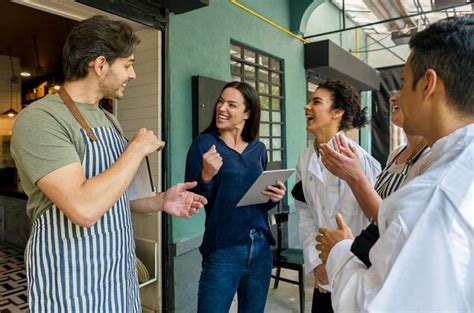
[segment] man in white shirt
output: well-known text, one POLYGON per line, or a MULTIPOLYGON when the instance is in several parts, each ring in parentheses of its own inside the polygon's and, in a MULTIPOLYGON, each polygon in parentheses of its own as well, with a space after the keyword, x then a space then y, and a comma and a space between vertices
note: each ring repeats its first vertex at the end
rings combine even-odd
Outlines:
POLYGON ((474 312, 474 46, 474 15, 461 18, 452 18, 439 21, 413 37, 410 42, 411 53, 403 71, 404 85, 401 90, 400 104, 404 117, 404 129, 409 134, 424 136, 432 150, 433 164, 420 176, 414 179, 382 202, 378 216, 380 237, 369 253, 372 265, 369 269, 351 253, 352 235, 341 216, 337 216, 338 230, 321 228, 316 240, 321 259, 325 262, 332 291, 332 302, 335 312, 474 312))

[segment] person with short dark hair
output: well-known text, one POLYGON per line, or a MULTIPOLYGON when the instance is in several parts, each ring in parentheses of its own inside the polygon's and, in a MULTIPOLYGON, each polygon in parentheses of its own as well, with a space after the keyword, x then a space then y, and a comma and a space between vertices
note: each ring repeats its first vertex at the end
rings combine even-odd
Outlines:
POLYGON ((473 256, 474 238, 474 158, 474 15, 444 19, 432 24, 411 39, 410 44, 412 51, 403 70, 404 84, 400 92, 400 105, 404 118, 403 128, 407 134, 423 136, 431 148, 431 164, 425 172, 412 180, 383 201, 379 209, 378 222, 380 237, 370 251, 370 260, 373 265, 369 268, 351 254, 352 234, 341 216, 336 216, 338 229, 322 228, 317 236, 319 255, 325 263, 333 290, 332 301, 336 311, 369 312, 471 312, 474 307, 474 260, 473 256))
POLYGON ((127 83, 135 78, 133 50, 140 41, 126 23, 114 21, 102 16, 96 16, 78 23, 68 36, 64 49, 64 70, 66 79, 58 95, 49 95, 31 104, 20 113, 13 128, 11 151, 18 169, 24 191, 28 195, 27 212, 33 223, 26 254, 29 311, 34 312, 141 312, 136 266, 135 247, 130 212, 130 208, 138 212, 152 212, 163 211, 176 216, 188 218, 207 202, 205 198, 189 191, 197 182, 179 184, 161 193, 155 194, 150 186, 149 191, 129 188, 133 183, 140 166, 147 156, 162 149, 164 145, 149 129, 140 129, 128 144, 114 116, 99 107, 99 101, 104 98, 121 99, 127 83))
POLYGON ((125 58, 133 55, 135 47, 140 43, 140 39, 136 35, 127 23, 120 21, 110 21, 107 17, 98 15, 85 20, 88 21, 79 23, 69 33, 63 48, 63 72, 65 81, 76 81, 85 78, 89 73, 90 62, 96 59, 98 55, 103 56, 108 62, 112 63, 118 58, 125 58))
POLYGON ((366 152, 354 141, 344 135, 344 131, 364 126, 367 122, 365 110, 361 109, 359 92, 345 81, 326 81, 318 86, 311 96, 304 108, 307 121, 307 131, 314 135, 314 142, 301 153, 297 166, 296 175, 296 184, 292 191, 295 201, 295 206, 299 214, 299 237, 304 253, 305 269, 307 273, 314 272, 315 283, 312 306, 312 312, 332 312, 330 289, 325 268, 314 248, 316 243, 315 238, 319 227, 333 227, 333 218, 336 213, 341 213, 348 219, 351 229, 355 232, 360 232, 369 224, 370 216, 364 214, 347 183, 327 170, 323 165, 319 151, 320 145, 327 144, 336 147, 344 143, 350 145, 354 153, 358 155, 360 166, 364 174, 373 185, 380 170, 380 164, 366 152))
POLYGON ((267 211, 272 208, 284 197, 286 190, 285 185, 279 181, 262 193, 270 199, 267 203, 236 207, 238 202, 253 183, 267 167, 267 153, 265 145, 257 139, 259 129, 261 109, 257 91, 246 82, 231 82, 224 86, 214 108, 212 122, 192 144, 187 154, 185 181, 199 181, 193 191, 209 199, 209 203, 205 206, 206 216, 204 237, 200 250, 202 257, 202 270, 199 283, 198 298, 198 313, 228 312, 236 291, 238 298, 238 312, 259 313, 264 312, 272 268, 272 254, 270 246, 275 244, 268 222, 267 211))

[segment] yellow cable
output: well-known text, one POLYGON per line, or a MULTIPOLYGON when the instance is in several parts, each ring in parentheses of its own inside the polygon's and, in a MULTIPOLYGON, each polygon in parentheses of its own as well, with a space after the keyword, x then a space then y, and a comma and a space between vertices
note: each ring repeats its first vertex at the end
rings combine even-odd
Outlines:
POLYGON ((355 49, 357 58, 361 59, 360 58, 359 39, 359 29, 355 29, 355 49))
POLYGON ((249 8, 235 0, 229 0, 229 2, 235 5, 249 13, 255 16, 269 24, 297 39, 301 41, 305 44, 310 42, 309 40, 305 39, 300 36, 293 33, 281 26, 249 8))

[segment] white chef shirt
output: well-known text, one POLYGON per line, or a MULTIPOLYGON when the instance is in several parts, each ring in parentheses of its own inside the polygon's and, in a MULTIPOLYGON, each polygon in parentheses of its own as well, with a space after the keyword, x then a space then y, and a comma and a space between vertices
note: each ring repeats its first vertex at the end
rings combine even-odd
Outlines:
MULTIPOLYGON (((295 200, 295 206, 299 213, 299 236, 301 244, 303 248, 306 273, 313 271, 315 267, 322 263, 315 248, 316 243, 315 238, 320 227, 336 228, 335 217, 336 213, 342 213, 345 220, 354 233, 359 233, 370 223, 359 206, 350 188, 345 181, 332 174, 324 167, 320 158, 312 146, 305 149, 301 154, 297 165, 296 174, 296 181, 302 181, 304 195, 306 203, 295 200)), ((373 186, 377 176, 380 172, 380 164, 354 141, 346 137, 342 131, 337 134, 342 135, 344 139, 356 149, 360 162, 363 171, 373 186)), ((331 138, 329 145, 333 147, 331 138)))
POLYGON ((415 178, 383 201, 380 208, 378 221, 381 236, 370 251, 370 258, 372 265, 369 269, 350 253, 351 240, 344 240, 335 245, 329 255, 326 267, 332 290, 332 304, 335 312, 474 312, 474 125, 470 124, 438 140, 433 146, 431 152, 431 166, 420 176, 415 178))

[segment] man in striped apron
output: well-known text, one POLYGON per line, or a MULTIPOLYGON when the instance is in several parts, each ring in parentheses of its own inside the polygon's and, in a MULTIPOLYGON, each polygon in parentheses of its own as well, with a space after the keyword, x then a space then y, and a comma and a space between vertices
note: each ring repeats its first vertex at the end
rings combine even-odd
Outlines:
POLYGON ((65 82, 58 95, 49 95, 29 105, 18 117, 13 130, 11 151, 17 165, 23 187, 28 196, 27 212, 34 222, 27 248, 27 272, 29 292, 29 307, 31 312, 141 312, 135 260, 135 248, 129 207, 140 212, 154 212, 162 210, 176 216, 188 218, 206 203, 206 199, 187 191, 195 186, 195 182, 176 185, 165 192, 131 201, 127 189, 147 155, 160 150, 164 144, 150 130, 140 129, 128 145, 114 117, 100 108, 98 102, 103 98, 121 99, 127 82, 135 78, 133 49, 140 42, 127 24, 96 16, 76 24, 69 35, 63 50, 65 82))

